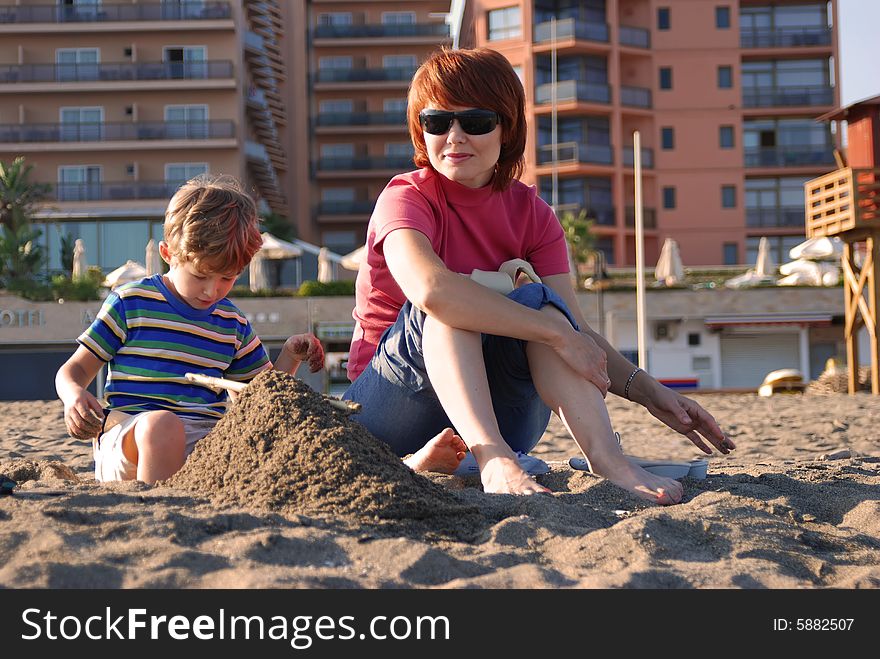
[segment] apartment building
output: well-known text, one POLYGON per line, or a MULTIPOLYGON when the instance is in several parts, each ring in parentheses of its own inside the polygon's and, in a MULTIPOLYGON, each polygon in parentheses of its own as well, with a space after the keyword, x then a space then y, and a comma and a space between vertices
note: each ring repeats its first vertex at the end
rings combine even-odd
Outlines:
POLYGON ((240 178, 265 212, 289 215, 284 179, 288 168, 284 136, 287 114, 284 97, 285 64, 281 49, 283 26, 279 0, 233 2, 206 0, 152 0, 111 3, 100 0, 0 0, 0 159, 8 162, 22 154, 35 167, 32 178, 51 187, 50 198, 37 217, 47 249, 49 271, 60 269, 60 241, 63 234, 85 240, 87 261, 110 270, 131 259, 143 262, 145 245, 150 238, 160 239, 166 202, 181 183, 200 173, 225 173, 240 178))
POLYGON ((451 42, 445 16, 451 6, 449 0, 309 0, 288 4, 287 20, 291 37, 289 56, 292 80, 289 97, 292 119, 289 150, 293 155, 294 217, 300 237, 344 254, 364 243, 366 227, 376 199, 392 175, 413 169, 413 152, 406 125, 406 95, 413 73, 430 52, 451 42))
POLYGON ((814 118, 839 105, 836 23, 836 0, 740 0, 471 0, 466 9, 462 45, 492 47, 507 55, 525 84, 531 132, 524 181, 537 185, 542 197, 562 212, 584 209, 594 220, 594 234, 609 263, 628 266, 634 263, 634 218, 633 131, 640 132, 646 258, 653 262, 665 237, 677 239, 687 265, 754 263, 759 237, 768 236, 779 261, 804 235, 803 181, 834 168, 833 150, 838 137, 814 118))

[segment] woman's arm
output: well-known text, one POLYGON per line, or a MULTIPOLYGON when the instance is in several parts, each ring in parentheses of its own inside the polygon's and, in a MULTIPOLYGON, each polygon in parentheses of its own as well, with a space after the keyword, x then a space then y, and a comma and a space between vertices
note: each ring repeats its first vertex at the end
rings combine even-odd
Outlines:
POLYGON ((586 334, 576 332, 564 317, 527 308, 473 281, 468 277, 450 271, 434 252, 427 237, 419 231, 408 229, 399 229, 390 233, 383 241, 384 254, 389 270, 406 297, 418 308, 446 325, 470 331, 505 336, 543 343, 551 347, 564 358, 573 370, 592 382, 605 394, 608 380, 605 365, 605 352, 586 334))

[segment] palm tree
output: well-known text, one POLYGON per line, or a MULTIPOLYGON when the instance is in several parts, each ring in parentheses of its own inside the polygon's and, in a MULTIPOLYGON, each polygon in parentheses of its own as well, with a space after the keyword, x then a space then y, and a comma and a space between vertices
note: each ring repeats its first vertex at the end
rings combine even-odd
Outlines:
POLYGON ((27 286, 33 283, 34 274, 39 270, 43 260, 43 250, 36 242, 40 236, 40 231, 33 228, 30 223, 35 207, 48 193, 48 185, 30 182, 30 175, 34 166, 24 164, 24 157, 17 157, 10 166, 0 161, 0 230, 0 278, 8 287, 19 288, 23 285, 27 286))

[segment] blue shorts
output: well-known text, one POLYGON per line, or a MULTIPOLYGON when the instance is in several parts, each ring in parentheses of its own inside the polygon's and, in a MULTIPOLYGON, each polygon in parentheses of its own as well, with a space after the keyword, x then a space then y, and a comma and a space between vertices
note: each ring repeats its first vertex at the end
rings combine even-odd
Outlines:
MULTIPOLYGON (((426 372, 422 347, 422 333, 426 314, 407 301, 402 308, 396 321, 384 332, 371 362, 343 395, 344 399, 362 403, 363 411, 351 418, 363 424, 376 437, 387 444, 400 456, 413 453, 445 428, 453 426, 437 398, 426 372)), ((526 351, 527 341, 508 337, 483 334, 483 353, 494 410, 502 436, 514 451, 527 453, 538 443, 549 422, 550 410, 540 398, 532 381, 526 351)), ((550 303, 564 313, 574 328, 578 327, 567 306, 553 290, 542 284, 527 284, 512 291, 507 298, 536 310, 550 303)))

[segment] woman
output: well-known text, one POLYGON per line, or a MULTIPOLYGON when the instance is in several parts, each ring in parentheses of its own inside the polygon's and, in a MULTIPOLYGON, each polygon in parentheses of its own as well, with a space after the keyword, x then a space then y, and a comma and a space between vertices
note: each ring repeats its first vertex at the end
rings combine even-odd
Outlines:
POLYGON ((630 363, 587 326, 577 304, 570 277, 564 234, 550 207, 529 187, 514 179, 522 172, 526 133, 523 86, 507 60, 494 50, 438 51, 415 72, 408 99, 408 124, 419 170, 394 177, 379 197, 368 228, 367 253, 357 277, 354 335, 349 358, 349 378, 354 382, 343 397, 362 403, 363 411, 356 419, 393 448, 414 470, 453 473, 468 449, 474 454, 485 492, 523 494, 548 492, 524 471, 514 452, 525 454, 536 445, 547 426, 551 410, 558 414, 596 472, 638 496, 666 505, 679 502, 683 493, 679 482, 648 473, 624 457, 614 437, 604 399, 608 391, 640 403, 665 424, 684 435, 705 452, 712 453, 703 438, 724 454, 734 447, 711 416, 696 403, 672 391, 630 363), (474 269, 493 271, 514 257, 528 261, 544 283, 521 285, 506 297, 468 278, 474 269))

